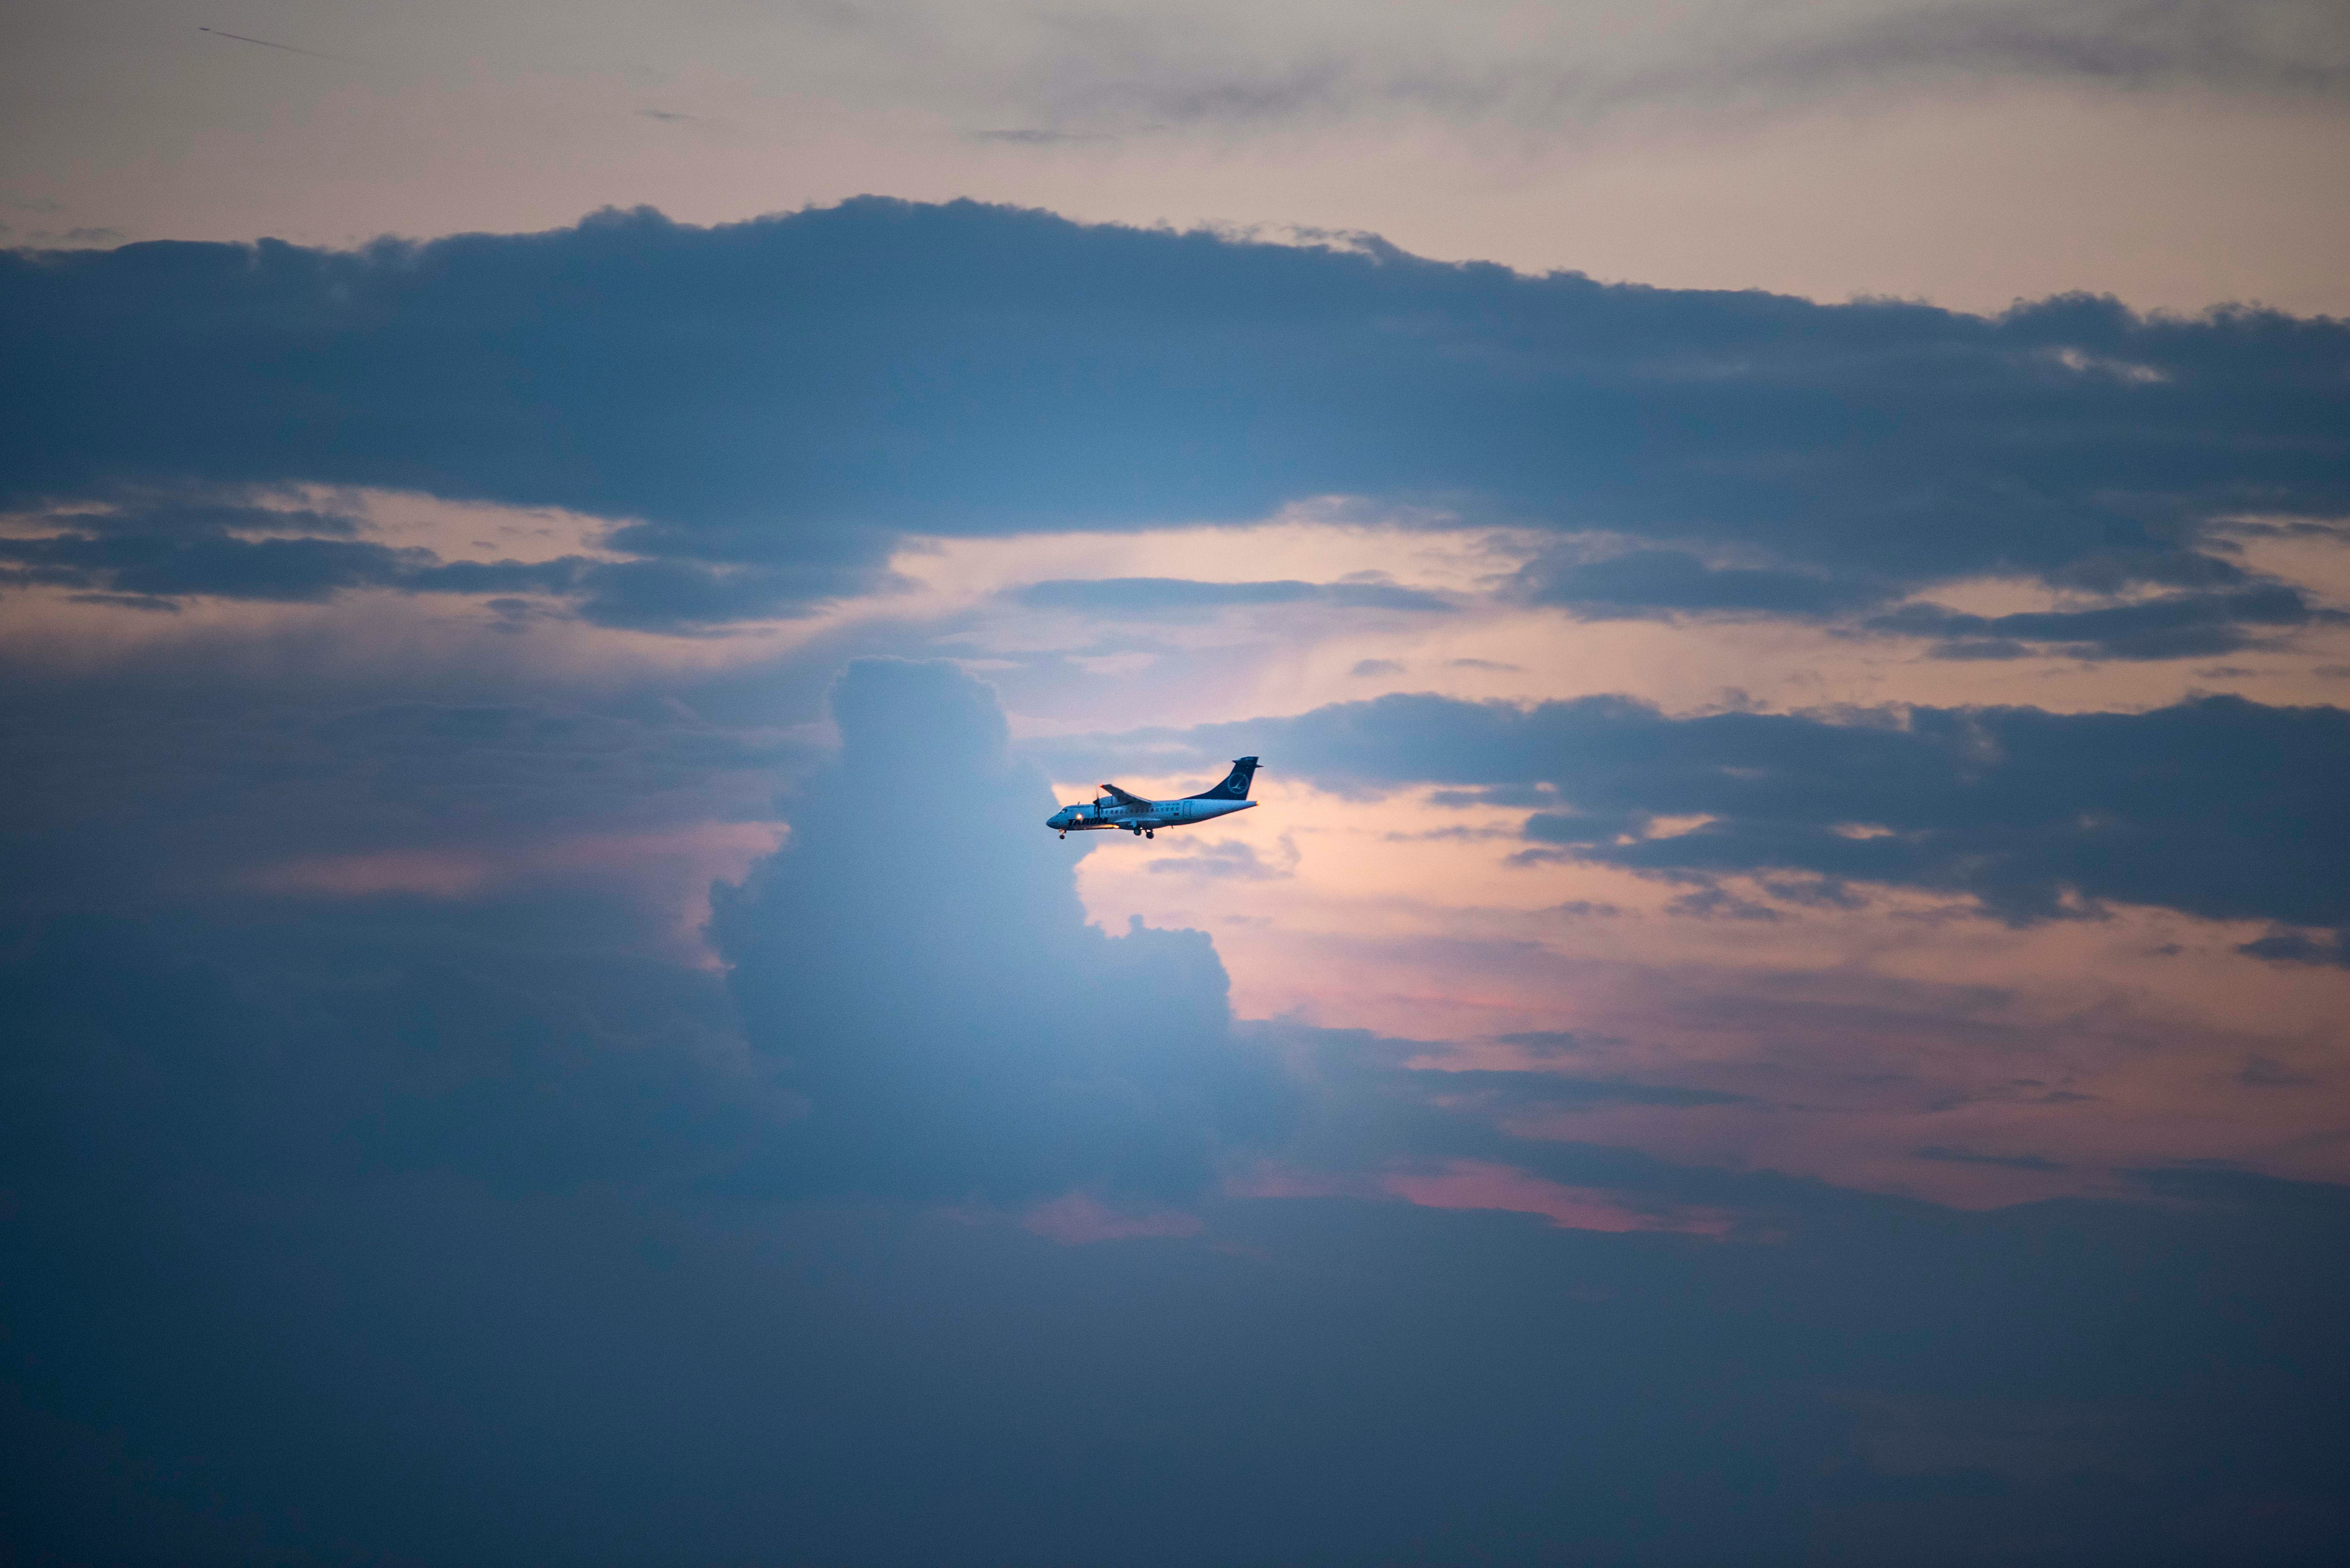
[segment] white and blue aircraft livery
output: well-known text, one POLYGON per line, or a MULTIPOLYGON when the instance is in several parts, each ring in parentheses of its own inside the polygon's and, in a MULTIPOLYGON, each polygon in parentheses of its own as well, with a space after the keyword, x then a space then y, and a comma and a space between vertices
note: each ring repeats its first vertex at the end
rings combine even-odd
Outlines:
POLYGON ((1234 760, 1231 773, 1215 787, 1191 797, 1162 801, 1146 800, 1108 783, 1098 786, 1100 795, 1093 804, 1065 806, 1047 819, 1046 826, 1066 836, 1071 831, 1123 829, 1145 837, 1153 837, 1157 829, 1205 821, 1247 809, 1257 804, 1246 798, 1259 759, 1250 756, 1234 760))

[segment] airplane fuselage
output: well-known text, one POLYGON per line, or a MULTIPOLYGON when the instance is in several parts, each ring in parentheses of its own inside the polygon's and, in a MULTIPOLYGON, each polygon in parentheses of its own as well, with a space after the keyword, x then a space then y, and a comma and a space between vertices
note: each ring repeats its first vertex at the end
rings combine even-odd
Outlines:
POLYGON ((1254 804, 1246 798, 1260 760, 1254 755, 1233 760, 1232 770, 1221 783, 1198 794, 1179 799, 1148 800, 1110 783, 1100 785, 1097 798, 1091 803, 1062 807, 1046 820, 1046 826, 1065 837, 1069 832, 1122 829, 1142 836, 1153 836, 1158 828, 1190 825, 1248 809, 1254 804))
POLYGON ((1118 829, 1146 835, 1162 827, 1171 827, 1201 822, 1252 808, 1256 803, 1248 800, 1224 801, 1180 799, 1145 802, 1136 806, 1113 801, 1066 806, 1047 819, 1046 826, 1062 833, 1118 829))

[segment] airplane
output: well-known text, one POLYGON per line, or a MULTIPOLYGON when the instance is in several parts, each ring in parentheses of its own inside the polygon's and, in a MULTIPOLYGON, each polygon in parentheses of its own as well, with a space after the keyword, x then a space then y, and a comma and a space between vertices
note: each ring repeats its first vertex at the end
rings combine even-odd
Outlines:
POLYGON ((1070 831, 1124 829, 1144 837, 1154 837, 1156 829, 1200 822, 1252 808, 1256 803, 1246 798, 1259 758, 1249 756, 1236 759, 1228 776, 1212 788, 1193 796, 1164 801, 1145 800, 1111 784, 1100 784, 1098 798, 1090 805, 1076 805, 1060 808, 1045 824, 1066 838, 1070 831))

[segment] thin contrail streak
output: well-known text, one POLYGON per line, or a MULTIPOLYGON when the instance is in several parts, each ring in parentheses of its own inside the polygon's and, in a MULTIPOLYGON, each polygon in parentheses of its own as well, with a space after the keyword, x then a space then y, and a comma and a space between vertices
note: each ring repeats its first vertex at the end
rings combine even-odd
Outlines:
POLYGON ((200 26, 199 30, 213 36, 238 41, 318 58, 336 60, 343 57, 207 27, 200 26))

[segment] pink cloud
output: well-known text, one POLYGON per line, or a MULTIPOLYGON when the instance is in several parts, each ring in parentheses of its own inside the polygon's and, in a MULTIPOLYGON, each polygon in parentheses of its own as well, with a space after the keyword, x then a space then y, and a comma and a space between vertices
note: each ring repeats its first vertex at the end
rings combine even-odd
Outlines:
POLYGON ((1406 1201, 1415 1206, 1455 1210, 1492 1210, 1543 1215, 1557 1228, 1610 1232, 1665 1231, 1719 1236, 1731 1230, 1732 1216, 1709 1209, 1635 1207, 1623 1193, 1555 1183, 1509 1167, 1483 1161, 1449 1161, 1440 1172, 1341 1173, 1318 1171, 1266 1161, 1225 1183, 1227 1196, 1261 1199, 1349 1198, 1406 1201))
POLYGON ((281 895, 338 898, 359 898, 398 893, 443 898, 460 898, 482 889, 504 869, 487 855, 477 851, 414 849, 346 856, 306 857, 265 868, 243 878, 245 886, 255 890, 281 895))
POLYGON ((1669 1231, 1721 1237, 1731 1230, 1731 1217, 1718 1210, 1685 1208, 1661 1211, 1629 1207, 1621 1195, 1606 1189, 1557 1184, 1508 1167, 1476 1161, 1453 1161, 1439 1174, 1389 1174, 1380 1182, 1384 1190, 1417 1206, 1459 1210, 1494 1210, 1543 1215, 1557 1228, 1610 1232, 1669 1231))
POLYGON ((1023 1229, 1068 1246, 1107 1241, 1155 1237, 1186 1237, 1199 1234, 1205 1228, 1198 1215, 1179 1210, 1153 1209, 1133 1211, 1116 1210, 1087 1193, 1073 1192, 1029 1209, 1022 1219, 1023 1229))

